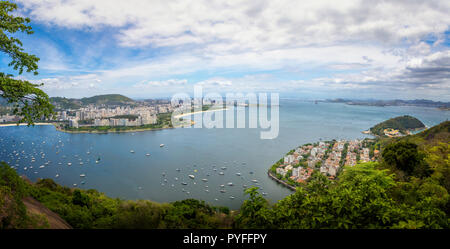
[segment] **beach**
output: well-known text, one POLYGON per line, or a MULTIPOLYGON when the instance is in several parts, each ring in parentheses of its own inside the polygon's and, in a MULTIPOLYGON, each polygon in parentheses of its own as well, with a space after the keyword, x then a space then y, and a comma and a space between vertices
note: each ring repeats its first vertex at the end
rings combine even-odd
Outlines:
MULTIPOLYGON (((29 124, 25 123, 19 123, 21 124, 13 123, 9 123, 7 124, 0 124, 0 127, 5 127, 16 126, 20 125, 18 126, 24 126, 29 124)), ((54 125, 51 123, 34 123, 34 125, 54 125)), ((31 124, 30 126, 32 126, 31 124)))
POLYGON ((174 118, 179 118, 189 116, 196 114, 210 112, 221 111, 228 110, 228 108, 223 108, 219 109, 207 110, 203 111, 191 112, 187 113, 174 116, 174 118))

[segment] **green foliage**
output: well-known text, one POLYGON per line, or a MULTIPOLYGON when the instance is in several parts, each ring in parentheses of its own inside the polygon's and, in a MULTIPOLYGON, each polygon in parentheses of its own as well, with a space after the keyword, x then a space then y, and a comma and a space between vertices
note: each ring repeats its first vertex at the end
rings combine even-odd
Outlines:
POLYGON ((50 102, 54 105, 57 110, 80 109, 78 108, 81 108, 81 101, 79 101, 75 99, 70 99, 63 97, 51 97, 50 100, 50 102))
MULTIPOLYGON (((8 103, 14 105, 13 114, 23 117, 19 122, 25 122, 29 124, 33 124, 35 120, 47 119, 53 115, 53 107, 49 101, 48 95, 39 88, 43 84, 34 84, 24 80, 19 80, 12 78, 13 75, 0 72, 0 97, 6 99, 8 103)), ((19 75, 25 71, 37 75, 38 64, 39 58, 33 55, 23 52, 22 43, 19 39, 13 36, 16 32, 22 32, 29 35, 33 33, 31 26, 27 26, 31 19, 11 15, 10 12, 17 10, 17 4, 6 1, 0 1, 0 50, 9 56, 11 60, 9 64, 13 69, 18 71, 19 75)))
POLYGON ((244 201, 241 207, 240 212, 236 218, 236 228, 269 228, 271 223, 272 211, 268 209, 268 202, 262 196, 258 191, 258 187, 252 187, 245 190, 245 194, 249 195, 249 199, 244 201))
POLYGON ((0 228, 14 228, 37 227, 36 223, 45 224, 46 221, 39 217, 30 217, 21 199, 30 195, 51 210, 59 215, 74 228, 84 229, 99 228, 141 229, 158 228, 226 228, 231 226, 229 209, 225 207, 214 207, 197 200, 191 199, 165 204, 142 200, 134 201, 126 201, 118 199, 110 198, 95 190, 72 189, 58 185, 51 179, 42 179, 34 184, 29 184, 20 178, 14 170, 4 163, 0 167, 0 228))
POLYGON ((91 104, 102 105, 100 104, 109 105, 121 105, 134 102, 133 100, 125 96, 118 94, 108 94, 104 95, 99 95, 91 97, 86 98, 82 98, 80 101, 85 105, 91 104))
POLYGON ((407 176, 426 177, 430 175, 431 173, 429 166, 424 159, 425 154, 418 151, 418 146, 413 143, 405 141, 402 141, 390 144, 383 149, 382 155, 384 162, 388 165, 404 172, 407 176))
POLYGON ((245 201, 241 208, 241 211, 236 222, 239 228, 299 228, 303 229, 332 228, 448 228, 449 224, 446 215, 441 209, 444 204, 448 202, 448 195, 444 188, 429 182, 417 189, 417 194, 422 200, 412 204, 401 201, 396 197, 399 187, 392 174, 385 170, 377 169, 379 163, 366 163, 345 169, 338 181, 331 181, 319 173, 314 173, 306 186, 298 188, 295 193, 281 200, 272 207, 268 206, 266 201, 253 189, 249 190, 250 199, 245 201))
POLYGON ((380 123, 371 128, 370 129, 371 133, 380 136, 384 136, 384 129, 388 129, 389 128, 398 130, 403 133, 405 133, 407 129, 408 130, 412 129, 425 128, 425 126, 421 121, 416 118, 411 116, 405 115, 406 116, 395 117, 380 123))

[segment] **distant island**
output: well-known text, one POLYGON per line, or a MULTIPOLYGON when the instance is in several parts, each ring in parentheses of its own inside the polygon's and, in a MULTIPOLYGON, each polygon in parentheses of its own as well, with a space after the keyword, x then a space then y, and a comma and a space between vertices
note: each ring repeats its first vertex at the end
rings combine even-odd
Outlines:
POLYGON ((411 106, 428 107, 437 108, 441 110, 450 110, 450 102, 445 102, 428 100, 424 99, 408 100, 376 100, 372 99, 366 100, 358 100, 350 99, 339 98, 335 99, 328 99, 324 101, 319 101, 321 102, 340 103, 344 103, 350 105, 357 105, 374 106, 378 106, 382 107, 387 106, 411 106))
POLYGON ((368 130, 362 133, 383 137, 393 137, 409 135, 413 131, 421 130, 427 127, 418 119, 414 117, 407 115, 396 117, 379 123, 372 127, 368 130))

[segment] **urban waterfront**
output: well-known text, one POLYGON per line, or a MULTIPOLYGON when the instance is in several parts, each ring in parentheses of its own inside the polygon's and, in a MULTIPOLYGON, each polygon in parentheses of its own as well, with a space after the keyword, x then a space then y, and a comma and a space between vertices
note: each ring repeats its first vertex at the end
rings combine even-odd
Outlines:
POLYGON ((20 173, 34 181, 38 178, 51 178, 63 185, 70 187, 76 186, 85 189, 94 188, 112 197, 127 199, 147 199, 160 202, 169 202, 189 198, 201 199, 214 205, 222 205, 237 209, 245 198, 243 185, 255 185, 254 179, 270 201, 274 202, 293 192, 267 177, 267 170, 290 150, 303 144, 335 139, 350 139, 371 137, 360 132, 386 119, 402 115, 410 115, 416 117, 429 127, 448 119, 450 112, 431 108, 404 106, 377 107, 369 106, 355 106, 336 103, 318 103, 284 99, 280 101, 280 128, 278 137, 270 140, 260 140, 260 129, 241 128, 231 129, 197 129, 193 128, 173 129, 128 133, 90 134, 72 134, 56 131, 54 126, 16 127, 0 127, 0 159, 10 163, 20 173))

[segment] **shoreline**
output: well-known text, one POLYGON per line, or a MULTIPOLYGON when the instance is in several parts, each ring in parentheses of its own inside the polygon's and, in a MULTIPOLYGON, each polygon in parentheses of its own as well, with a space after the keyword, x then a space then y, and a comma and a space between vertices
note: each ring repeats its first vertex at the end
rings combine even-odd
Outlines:
MULTIPOLYGON (((21 124, 13 123, 9 123, 7 124, 0 124, 0 127, 4 127, 19 126, 28 126, 28 124, 26 123, 19 123, 21 124)), ((34 125, 54 125, 53 123, 34 123, 34 125)), ((32 126, 33 126, 33 125, 29 125, 32 126)))
POLYGON ((157 130, 171 129, 175 129, 175 127, 155 128, 147 128, 139 129, 119 130, 108 130, 104 131, 94 130, 83 130, 75 131, 62 129, 58 127, 55 126, 55 129, 58 131, 62 132, 75 134, 86 133, 101 134, 116 133, 120 133, 139 132, 157 130))
POLYGON ((296 191, 296 187, 293 186, 289 184, 284 181, 277 178, 270 172, 270 168, 267 172, 268 176, 273 180, 280 184, 281 184, 285 187, 293 191, 296 191))

